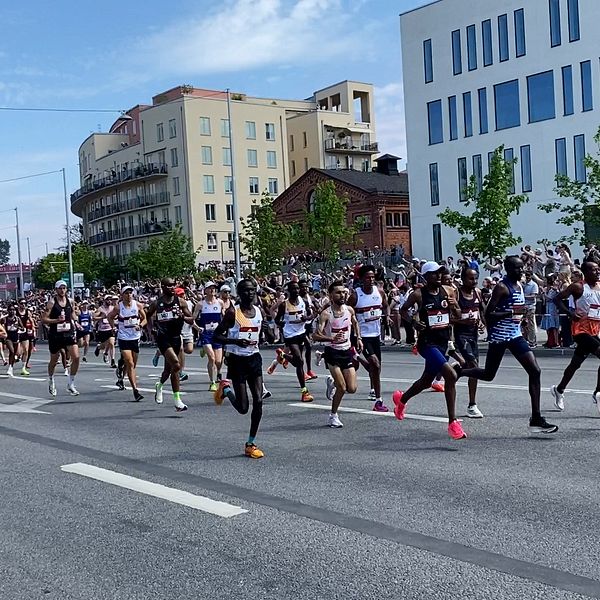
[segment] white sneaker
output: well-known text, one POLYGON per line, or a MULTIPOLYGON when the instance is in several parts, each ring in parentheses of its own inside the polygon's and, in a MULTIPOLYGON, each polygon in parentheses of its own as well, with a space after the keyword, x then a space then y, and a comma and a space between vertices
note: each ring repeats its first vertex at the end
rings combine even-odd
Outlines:
MULTIPOLYGON (((600 392, 594 392, 592 395, 592 403, 598 405, 598 397, 600 396, 600 392)), ((599 409, 600 411, 600 408, 599 409)))
POLYGON ((57 395, 57 390, 55 384, 53 380, 51 380, 50 382, 49 380, 48 390, 50 395, 54 397, 57 395))
POLYGON ((264 389, 262 393, 262 400, 264 400, 268 399, 272 397, 272 393, 269 390, 265 389, 264 389))
POLYGON ((327 400, 331 402, 335 393, 336 388, 335 387, 335 382, 332 376, 328 375, 326 379, 326 396, 327 400))
POLYGON ((468 405, 466 416, 470 418, 483 418, 484 415, 482 413, 477 406, 478 405, 470 405, 469 407, 468 405))
POLYGON ((343 424, 340 420, 337 414, 331 414, 329 415, 327 423, 328 427, 333 428, 342 428, 343 424))
POLYGON ((372 388, 369 393, 368 400, 371 401, 375 401, 376 399, 376 395, 374 390, 372 388))
POLYGON ((79 391, 76 389, 74 384, 69 384, 67 387, 67 391, 73 396, 77 396, 79 395, 79 391))
POLYGON ((556 385, 554 385, 549 389, 554 399, 554 404, 556 408, 560 411, 564 411, 564 393, 559 392, 556 385))
POLYGON ((68 368, 65 368, 64 375, 68 377, 70 375, 69 370, 68 368))
POLYGON ((320 366, 323 356, 324 353, 318 350, 315 352, 316 356, 316 363, 317 367, 320 366))
POLYGON ((9 368, 8 366, 7 375, 9 377, 14 377, 13 371, 13 367, 11 365, 9 368))
POLYGON ((176 411, 180 412, 182 411, 186 411, 188 407, 179 399, 176 399, 175 401, 175 405, 176 411))
POLYGON ((157 404, 162 404, 163 400, 163 392, 161 384, 158 381, 155 385, 155 395, 154 399, 157 404))

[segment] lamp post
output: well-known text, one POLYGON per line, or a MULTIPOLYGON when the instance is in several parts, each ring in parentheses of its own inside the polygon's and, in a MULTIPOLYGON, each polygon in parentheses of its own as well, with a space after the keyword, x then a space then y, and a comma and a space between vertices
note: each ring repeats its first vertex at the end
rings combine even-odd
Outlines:
POLYGON ((232 198, 233 228, 234 239, 233 239, 235 263, 235 272, 237 281, 241 280, 241 263, 240 256, 238 210, 236 192, 236 186, 234 164, 235 162, 232 130, 231 109, 231 99, 230 90, 227 88, 227 109, 229 128, 229 141, 231 160, 231 175, 232 181, 231 194, 232 198))

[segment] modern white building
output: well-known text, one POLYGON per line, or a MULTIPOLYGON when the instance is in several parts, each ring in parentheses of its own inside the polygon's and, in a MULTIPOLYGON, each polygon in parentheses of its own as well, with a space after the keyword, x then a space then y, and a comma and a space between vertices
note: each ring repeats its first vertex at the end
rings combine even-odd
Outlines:
POLYGON ((439 0, 400 15, 413 248, 415 256, 441 258, 454 254, 458 233, 440 224, 438 214, 448 207, 465 210, 463 188, 471 174, 481 179, 487 174, 489 153, 501 145, 505 145, 505 156, 519 159, 514 171, 515 193, 527 193, 529 201, 512 220, 513 231, 527 243, 535 244, 541 239, 555 240, 570 231, 556 224, 557 214, 546 214, 538 209, 538 205, 559 200, 554 190, 556 173, 566 173, 572 178, 585 178, 584 155, 595 152, 594 136, 600 124, 600 46, 597 28, 600 21, 600 2, 595 0, 489 0, 439 0))

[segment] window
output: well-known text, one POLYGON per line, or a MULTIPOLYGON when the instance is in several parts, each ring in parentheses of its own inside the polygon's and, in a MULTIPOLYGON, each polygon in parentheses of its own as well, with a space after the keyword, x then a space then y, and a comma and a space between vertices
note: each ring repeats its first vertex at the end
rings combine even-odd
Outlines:
POLYGON ((207 233, 207 250, 210 251, 217 251, 218 247, 217 233, 208 232, 210 233, 207 233))
POLYGON ((171 148, 170 152, 171 162, 171 167, 177 167, 178 165, 178 155, 177 148, 171 148))
POLYGON ((265 136, 267 141, 273 141, 276 139, 275 136, 275 124, 271 123, 265 123, 265 136))
POLYGON ((226 207, 226 218, 228 222, 232 222, 234 220, 233 211, 233 204, 227 204, 226 207))
POLYGON ((229 176, 224 176, 224 189, 225 193, 232 193, 233 189, 233 177, 229 176))
POLYGON ((157 135, 157 142, 162 142, 164 139, 163 123, 159 123, 156 125, 157 135))
POLYGON ((250 177, 249 180, 249 190, 251 194, 258 194, 259 192, 259 178, 257 177, 250 177))
POLYGON ((424 70, 425 84, 429 83, 433 81, 433 73, 432 44, 431 39, 423 41, 423 50, 424 70))
POLYGON ((459 198, 460 202, 465 202, 467 199, 467 194, 466 189, 468 181, 467 170, 467 159, 463 157, 458 159, 458 176, 459 194, 459 198))
POLYGON ((506 14, 498 16, 498 28, 499 50, 499 58, 500 62, 507 61, 509 58, 508 23, 508 18, 506 14))
POLYGON ((430 191, 431 202, 431 206, 439 206, 439 191, 438 168, 438 163, 434 163, 429 165, 430 191))
POLYGON ((442 260, 443 253, 442 252, 441 224, 432 224, 433 242, 434 260, 438 262, 442 260))
POLYGON ((203 175, 203 187, 204 193, 214 193, 214 177, 211 175, 203 175))
POLYGON ((452 47, 453 69, 453 74, 457 75, 462 73, 462 65, 461 42, 461 35, 460 30, 456 30, 451 33, 452 41, 452 47))
POLYGON ((533 123, 555 118, 555 109, 554 82, 553 71, 546 71, 546 72, 527 77, 528 100, 529 122, 533 123))
MULTIPOLYGON (((304 160, 304 170, 306 173, 309 169, 309 162, 307 157, 305 157, 304 160)), ((349 163, 348 168, 351 169, 352 169, 352 163, 351 165, 352 158, 348 158, 349 163)))
POLYGON ((514 152, 512 148, 506 148, 504 151, 504 160, 510 164, 511 172, 511 183, 509 191, 511 194, 515 194, 515 187, 514 160, 514 152))
POLYGON ((176 120, 174 119, 170 119, 169 122, 169 137, 171 138, 175 138, 176 136, 176 120))
POLYGON ((290 150, 292 153, 295 149, 294 144, 294 136, 292 135, 290 135, 290 150))
POLYGON ((176 206, 174 207, 175 213, 175 220, 176 224, 181 224, 182 222, 182 213, 181 206, 176 206))
POLYGON ((483 56, 483 61, 484 67, 489 66, 493 64, 493 54, 492 31, 492 25, 491 20, 486 20, 482 22, 482 34, 483 56))
POLYGON ((533 191, 532 190, 531 156, 530 149, 529 145, 520 146, 521 179, 522 185, 522 192, 524 193, 533 191))
POLYGON ((269 178, 268 181, 268 192, 273 195, 277 195, 278 193, 278 179, 276 178, 269 178))
POLYGON ((277 160, 276 151, 267 151, 267 167, 270 168, 276 168, 277 166, 277 160))
POLYGON ((211 129, 210 118, 208 117, 200 117, 200 134, 202 135, 206 135, 210 136, 211 134, 211 129))
POLYGON ((173 194, 176 195, 180 195, 180 182, 179 177, 173 177, 173 194))
POLYGON ((233 250, 234 249, 235 239, 235 233, 232 232, 228 232, 227 237, 227 246, 229 250, 233 250))
POLYGON ((566 138, 560 138, 555 140, 556 173, 558 175, 568 175, 567 162, 567 157, 566 138))
POLYGON ((574 137, 574 146, 575 168, 575 180, 578 182, 586 182, 585 151, 585 135, 578 135, 574 137))
POLYGON ((401 227, 401 213, 393 213, 393 219, 394 227, 401 227))
POLYGON ((248 149, 247 152, 247 158, 248 166, 251 167, 258 167, 257 150, 253 149, 248 149))
POLYGON ((569 42, 579 41, 580 37, 579 12, 579 4, 578 0, 568 0, 567 4, 568 8, 569 42))
POLYGON ((555 47, 561 45, 561 29, 560 6, 560 0, 549 0, 550 33, 551 47, 555 47))
POLYGON ((573 80, 572 66, 569 65, 562 68, 562 78, 563 96, 564 116, 572 115, 574 112, 573 80))
POLYGON ((212 158, 212 147, 210 146, 202 146, 201 149, 201 154, 202 164, 205 165, 212 165, 213 161, 212 158))
POLYGON ((580 63, 581 82, 582 90, 582 110, 585 112, 593 109, 593 101, 592 78, 591 61, 585 61, 580 63))
POLYGON ((458 130, 457 109, 456 96, 452 96, 448 98, 449 120, 449 136, 450 140, 456 140, 458 137, 458 130))
POLYGON ((479 125, 480 123, 479 134, 487 134, 489 129, 488 122, 487 97, 487 88, 482 88, 478 90, 479 125))
POLYGON ((307 132, 303 132, 303 147, 306 148, 308 144, 307 139, 307 132))
POLYGON ((473 135, 472 116, 472 105, 471 92, 464 92, 463 95, 464 129, 464 137, 470 137, 473 135))
POLYGON ((231 166, 231 150, 229 147, 225 147, 223 148, 222 149, 222 162, 223 166, 231 166))
POLYGON ((524 12, 523 8, 518 10, 514 11, 515 44, 516 57, 523 57, 526 53, 526 46, 525 27, 524 12))
POLYGON ((160 151, 157 154, 159 166, 160 165, 162 166, 166 164, 165 157, 165 153, 164 151, 160 151))
POLYGON ((483 181, 482 158, 483 157, 479 154, 472 156, 473 168, 473 174, 476 180, 477 192, 482 192, 483 181))
POLYGON ((429 132, 429 144, 431 145, 443 142, 443 132, 442 109, 442 103, 440 99, 436 101, 427 103, 429 132))
POLYGON ((291 175, 292 177, 296 176, 296 165, 295 160, 292 160, 291 163, 291 175))
POLYGON ((230 123, 228 119, 221 119, 221 137, 229 137, 230 133, 230 123))
POLYGON ((214 204, 205 204, 205 215, 206 221, 216 221, 216 205, 214 204))
POLYGON ((490 151, 492 152, 488 152, 488 174, 491 170, 492 160, 493 160, 495 153, 494 151, 490 151))
POLYGON ((392 213, 386 212, 386 227, 393 227, 393 215, 392 213))
POLYGON ((256 139, 256 123, 252 121, 246 121, 245 124, 246 135, 246 139, 256 139))
POLYGON ((404 227, 410 227, 410 214, 408 213, 401 213, 401 226, 404 227))
POLYGON ((360 215, 355 215, 354 219, 356 224, 358 224, 361 231, 370 230, 372 229, 372 222, 370 214, 364 214, 360 215))
POLYGON ((476 34, 476 30, 475 25, 471 25, 467 27, 467 54, 468 70, 471 71, 477 69, 477 51, 476 34))
POLYGON ((518 80, 512 80, 494 86, 496 130, 501 130, 520 126, 519 84, 518 80))

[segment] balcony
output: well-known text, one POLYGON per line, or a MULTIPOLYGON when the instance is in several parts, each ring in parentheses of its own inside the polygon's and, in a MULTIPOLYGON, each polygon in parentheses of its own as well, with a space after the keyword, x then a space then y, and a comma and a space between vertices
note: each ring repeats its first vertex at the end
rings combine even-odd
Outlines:
POLYGON ((344 138, 329 138, 324 140, 324 148, 326 152, 348 154, 346 153, 363 154, 375 154, 379 152, 377 142, 361 143, 361 141, 346 137, 344 138))
POLYGON ((102 231, 95 235, 90 236, 89 243, 91 246, 95 246, 116 241, 140 237, 150 236, 164 233, 171 229, 172 224, 171 221, 165 221, 155 222, 147 221, 141 225, 129 226, 119 229, 106 231, 102 231))
POLYGON ((138 196, 103 207, 88 211, 88 222, 92 222, 103 218, 118 214, 122 214, 131 211, 170 204, 170 192, 160 192, 160 193, 138 196))

